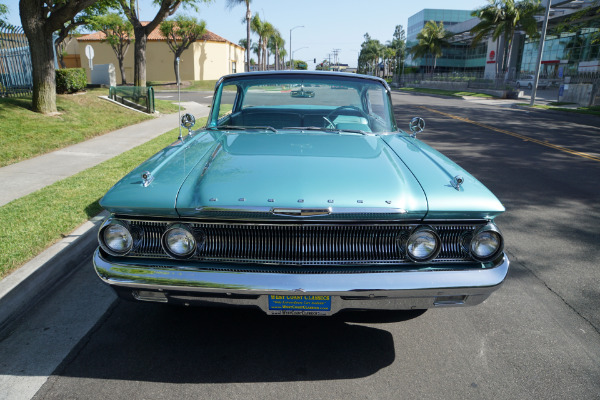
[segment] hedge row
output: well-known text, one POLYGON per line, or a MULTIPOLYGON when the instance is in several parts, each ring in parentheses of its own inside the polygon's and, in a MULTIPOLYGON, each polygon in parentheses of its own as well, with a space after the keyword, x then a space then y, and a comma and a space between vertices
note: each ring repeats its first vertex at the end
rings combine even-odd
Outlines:
POLYGON ((60 69, 56 70, 56 92, 59 94, 72 93, 77 92, 86 88, 87 84, 87 78, 86 74, 85 69, 81 68, 68 68, 66 69, 60 69))

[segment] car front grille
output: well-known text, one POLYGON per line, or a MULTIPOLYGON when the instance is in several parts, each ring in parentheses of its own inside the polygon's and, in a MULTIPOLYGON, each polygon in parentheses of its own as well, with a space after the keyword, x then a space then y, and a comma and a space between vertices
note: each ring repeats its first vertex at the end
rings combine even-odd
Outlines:
MULTIPOLYGON (((199 242, 197 252, 188 260, 223 263, 247 263, 298 266, 339 265, 346 266, 371 264, 376 265, 392 265, 410 263, 405 254, 404 243, 417 224, 383 224, 379 225, 367 224, 295 224, 275 223, 197 223, 189 223, 199 242)), ((465 224, 430 224, 438 233, 442 241, 442 249, 433 262, 473 262, 468 251, 468 244, 473 232, 486 222, 465 224)), ((141 237, 139 243, 128 256, 150 258, 170 258, 161 246, 161 237, 169 225, 169 222, 160 222, 129 220, 130 225, 139 232, 141 237)))

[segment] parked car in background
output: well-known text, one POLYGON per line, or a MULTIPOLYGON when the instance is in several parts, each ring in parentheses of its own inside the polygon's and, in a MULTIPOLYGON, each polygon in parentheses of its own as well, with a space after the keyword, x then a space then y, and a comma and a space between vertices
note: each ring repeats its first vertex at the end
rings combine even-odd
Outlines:
POLYGON ((393 310, 478 305, 499 288, 508 273, 509 261, 503 250, 504 239, 493 219, 505 210, 499 200, 473 176, 415 136, 425 127, 422 118, 412 118, 410 134, 398 129, 388 85, 381 78, 334 72, 279 71, 246 73, 224 76, 217 84, 207 125, 194 131, 192 115, 184 115, 182 123, 190 132, 143 163, 112 187, 99 203, 111 214, 98 231, 99 246, 93 258, 97 275, 124 299, 185 305, 254 307, 275 315, 331 315, 343 310, 393 310), (309 96, 303 87, 312 87, 309 96))
MULTIPOLYGON (((517 89, 523 87, 527 87, 530 91, 533 87, 535 78, 534 75, 521 75, 519 79, 517 79, 515 85, 517 89)), ((538 89, 546 89, 549 85, 549 80, 540 78, 538 81, 538 86, 537 84, 538 89)))

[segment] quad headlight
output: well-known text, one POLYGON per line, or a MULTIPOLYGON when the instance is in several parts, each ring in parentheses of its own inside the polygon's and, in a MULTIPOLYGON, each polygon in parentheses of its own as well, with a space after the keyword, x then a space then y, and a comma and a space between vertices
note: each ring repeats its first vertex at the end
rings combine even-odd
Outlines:
POLYGON ((182 259, 192 256, 196 250, 197 246, 197 241, 190 228, 185 224, 174 224, 169 226, 162 236, 161 243, 164 250, 173 258, 182 259))
POLYGON ((113 219, 105 221, 99 232, 99 243, 103 250, 112 255, 119 256, 125 255, 133 249, 136 243, 138 236, 138 232, 132 230, 127 222, 113 219))
POLYGON ((410 235, 406 243, 406 255, 413 261, 418 262, 422 262, 430 260, 434 258, 439 254, 441 247, 441 241, 439 236, 434 229, 428 226, 419 226, 410 235))
POLYGON ((478 230, 472 237, 469 248, 471 256, 476 260, 482 262, 490 261, 499 255, 499 254, 503 249, 503 238, 498 228, 494 224, 490 223, 478 230))

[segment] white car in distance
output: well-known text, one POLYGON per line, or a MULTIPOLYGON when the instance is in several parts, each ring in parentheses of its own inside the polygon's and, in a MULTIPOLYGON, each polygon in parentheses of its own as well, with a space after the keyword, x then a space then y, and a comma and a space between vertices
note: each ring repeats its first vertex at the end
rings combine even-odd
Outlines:
MULTIPOLYGON (((534 80, 535 80, 534 75, 521 75, 519 79, 516 80, 516 84, 515 85, 517 89, 520 89, 521 87, 525 87, 530 90, 533 88, 534 80)), ((548 87, 549 83, 547 79, 542 79, 541 77, 538 81, 538 83, 537 87, 540 89, 545 89, 548 87)))

